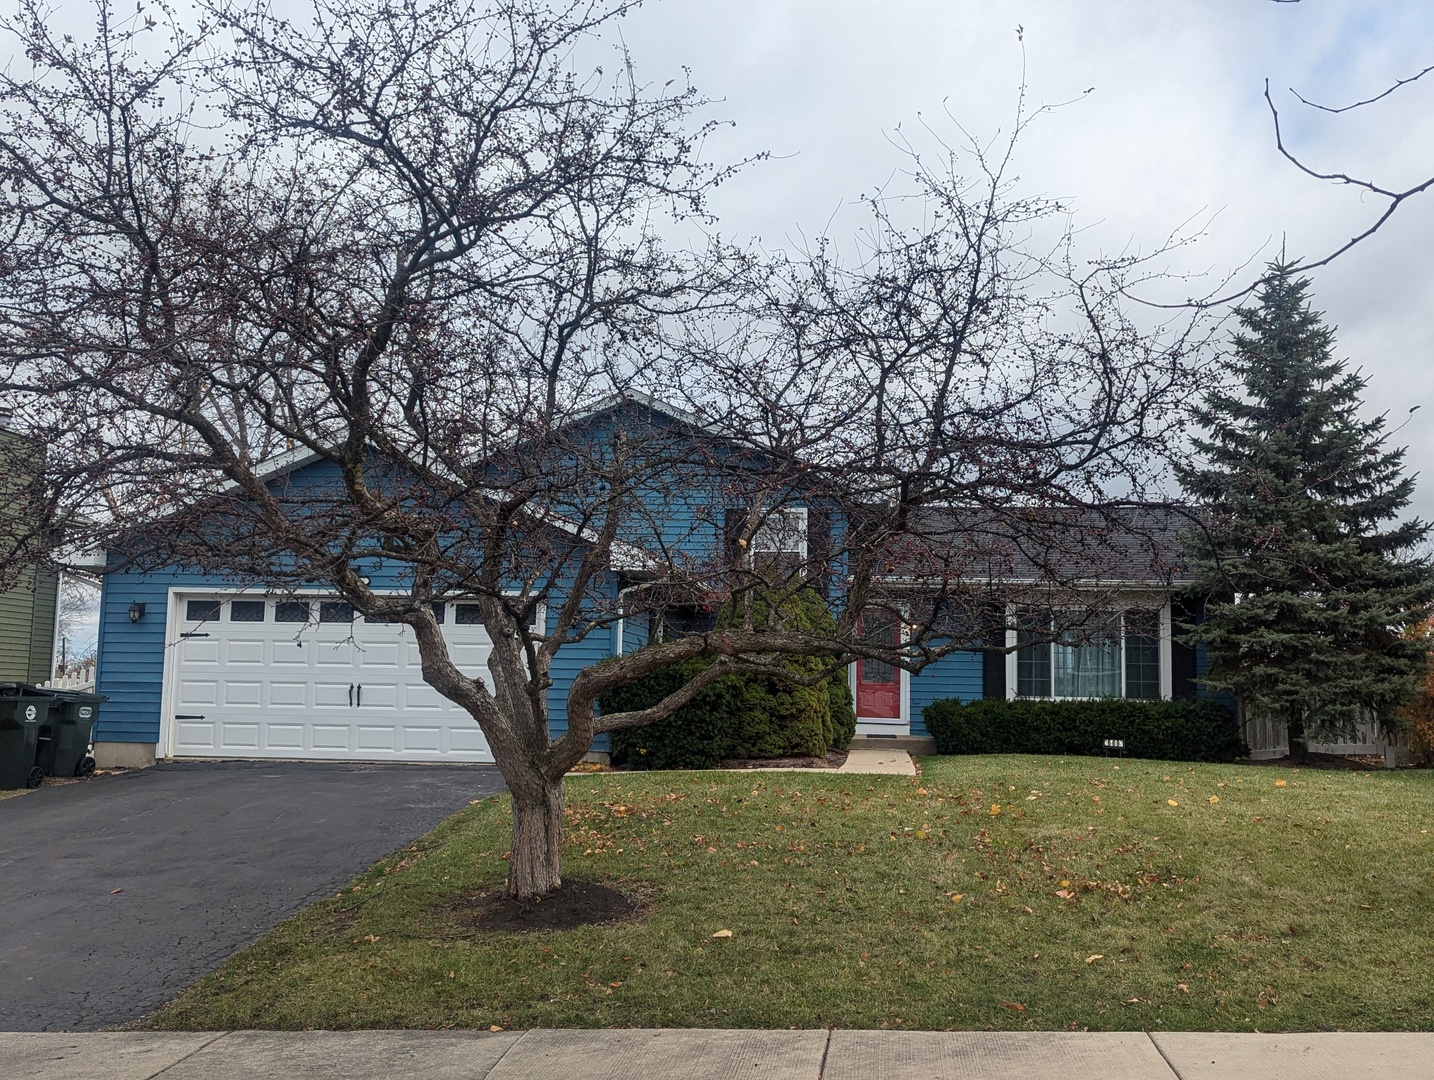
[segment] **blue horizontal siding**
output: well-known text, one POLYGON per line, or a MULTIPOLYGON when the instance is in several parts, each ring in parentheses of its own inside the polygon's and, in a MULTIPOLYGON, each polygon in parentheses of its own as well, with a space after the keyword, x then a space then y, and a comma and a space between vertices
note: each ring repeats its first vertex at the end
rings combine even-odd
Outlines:
POLYGON ((953 698, 969 701, 981 698, 983 690, 983 666, 981 653, 959 652, 943 657, 910 678, 911 731, 913 735, 928 735, 921 710, 933 701, 953 698))

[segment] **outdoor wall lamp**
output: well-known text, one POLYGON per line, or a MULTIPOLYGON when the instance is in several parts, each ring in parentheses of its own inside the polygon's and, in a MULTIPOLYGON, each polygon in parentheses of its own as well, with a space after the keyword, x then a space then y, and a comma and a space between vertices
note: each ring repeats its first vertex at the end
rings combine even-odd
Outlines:
POLYGON ((143 617, 145 613, 145 603, 134 602, 129 606, 128 613, 131 623, 138 623, 143 617))

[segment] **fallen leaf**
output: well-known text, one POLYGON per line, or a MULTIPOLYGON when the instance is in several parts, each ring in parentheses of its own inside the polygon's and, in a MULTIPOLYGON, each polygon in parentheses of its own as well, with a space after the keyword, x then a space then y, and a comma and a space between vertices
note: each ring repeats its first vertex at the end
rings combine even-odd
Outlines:
POLYGON ((617 988, 622 985, 622 981, 613 981, 609 983, 609 987, 617 988))
POLYGON ((1022 905, 1022 912, 1026 914, 1034 914, 1032 907, 1022 905))
POLYGON ((1288 782, 1285 780, 1275 780, 1275 786, 1282 788, 1288 786, 1288 782))
POLYGON ((1076 895, 1073 891, 1064 889, 1055 891, 1057 896, 1064 900, 1070 900, 1076 895))
POLYGON ((1177 800, 1172 799, 1168 799, 1167 802, 1169 806, 1173 807, 1177 807, 1179 804, 1177 800))
POLYGON ((1063 879, 1059 881, 1059 885, 1064 888, 1069 886, 1070 884, 1069 880, 1063 879))
POLYGON ((1220 800, 1217 795, 1213 795, 1209 797, 1209 803, 1213 805, 1218 804, 1220 800))
POLYGON ((923 788, 918 788, 917 793, 918 795, 923 796, 927 795, 928 793, 927 789, 923 788))
POLYGON ((365 936, 364 940, 370 943, 374 943, 381 939, 379 936, 370 934, 370 935, 365 936))
POLYGON ((1191 992, 1187 983, 1182 982, 1176 984, 1176 989, 1181 992, 1187 994, 1191 992))
POLYGON ((1086 957, 1085 963, 1088 965, 1092 964, 1103 958, 1103 954, 1094 954, 1086 957))
POLYGON ((504 1031, 503 1027, 496 1025, 491 1025, 489 1029, 493 1033, 504 1031))
POLYGON ((123 892, 123 888, 116 888, 111 891, 110 895, 114 895, 119 894, 123 892))
POLYGON ((1142 1000, 1138 997, 1133 997, 1130 999, 1125 999, 1120 1003, 1127 1005, 1138 1003, 1142 1000))
POLYGON ((990 816, 998 816, 1001 812, 1001 806, 998 804, 992 804, 990 811, 990 816))
POLYGON ((952 894, 951 899, 953 903, 958 903, 964 898, 964 894, 960 893, 952 894))
POLYGON ((1018 1013, 1026 1011, 1026 1005, 1016 1002, 1004 1002, 1003 1006, 1010 1010, 1018 1013))
POLYGON ((712 937, 718 939, 727 939, 733 937, 733 931, 729 929, 722 929, 712 934, 712 937))

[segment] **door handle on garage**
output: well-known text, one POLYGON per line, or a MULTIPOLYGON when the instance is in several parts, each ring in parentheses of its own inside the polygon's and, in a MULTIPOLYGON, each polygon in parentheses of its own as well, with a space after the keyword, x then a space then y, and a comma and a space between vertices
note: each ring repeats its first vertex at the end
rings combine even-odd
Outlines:
POLYGON ((174 719, 177 720, 204 720, 206 717, 202 714, 175 714, 174 719))
POLYGON ((357 705, 362 708, 362 685, 358 683, 357 690, 357 705))
POLYGON ((354 684, 351 683, 348 690, 348 704, 351 709, 354 705, 354 684))

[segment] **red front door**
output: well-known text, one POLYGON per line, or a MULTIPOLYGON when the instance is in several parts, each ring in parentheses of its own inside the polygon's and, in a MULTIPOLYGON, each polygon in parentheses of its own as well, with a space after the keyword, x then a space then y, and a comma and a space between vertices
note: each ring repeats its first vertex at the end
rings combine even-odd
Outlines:
MULTIPOLYGON (((856 711, 858 718, 896 720, 901 720, 900 670, 882 660, 862 659, 856 663, 856 711)), ((874 609, 865 613, 860 620, 860 633, 863 639, 874 643, 895 645, 899 642, 897 621, 892 612, 874 609)))

